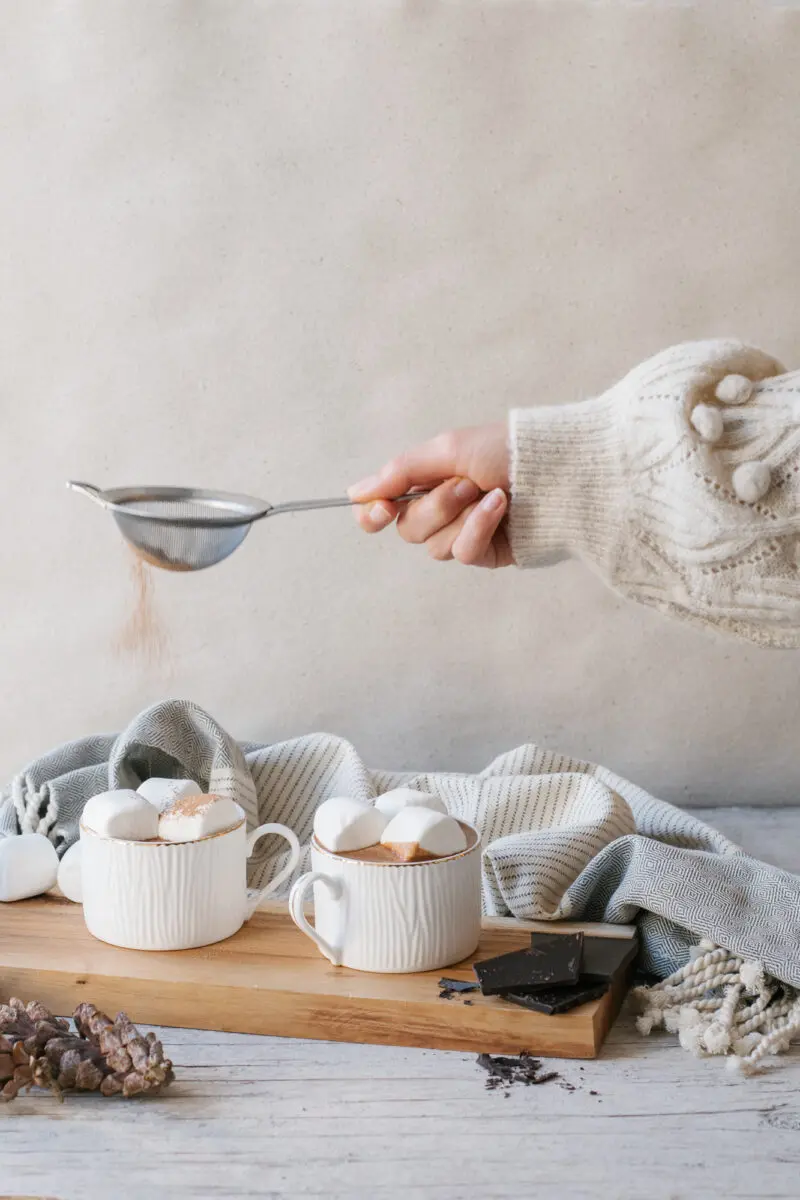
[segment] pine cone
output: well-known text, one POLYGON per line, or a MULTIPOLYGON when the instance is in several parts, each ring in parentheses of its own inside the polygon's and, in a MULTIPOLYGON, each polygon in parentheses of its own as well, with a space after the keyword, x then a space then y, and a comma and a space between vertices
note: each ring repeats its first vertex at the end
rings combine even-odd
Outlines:
POLYGON ((4 1035, 10 1042, 22 1041, 28 1054, 35 1055, 43 1049, 49 1039, 69 1030, 68 1022, 55 1017, 45 1006, 35 1001, 25 1006, 18 998, 11 998, 8 1005, 0 1005, 0 1035, 4 1035))
POLYGON ((61 1099, 61 1090, 53 1078, 49 1063, 46 1058, 38 1058, 27 1053, 21 1040, 12 1043, 6 1038, 0 1035, 0 1094, 0 1099, 5 1101, 13 1099, 23 1089, 29 1090, 33 1086, 49 1089, 61 1099))
POLYGON ((127 1097, 147 1092, 156 1093, 171 1083, 174 1077, 171 1061, 164 1057, 162 1046, 153 1033, 142 1036, 124 1012, 118 1013, 114 1021, 91 1004, 83 1003, 75 1011, 73 1019, 80 1034, 97 1046, 111 1072, 101 1084, 103 1095, 111 1095, 120 1092, 127 1097))
POLYGON ((108 1073, 108 1069, 99 1050, 91 1043, 73 1034, 68 1034, 52 1038, 47 1042, 45 1050, 46 1058, 55 1074, 55 1078, 61 1089, 75 1088, 79 1090, 98 1090, 104 1076, 108 1073))
POLYGON ((80 1004, 73 1015, 77 1033, 70 1032, 69 1023, 57 1018, 37 1001, 24 1006, 18 999, 12 999, 8 1005, 0 1006, 0 1099, 13 1099, 21 1089, 36 1086, 50 1089, 60 1097, 63 1090, 99 1091, 105 1096, 120 1094, 127 1098, 141 1093, 157 1093, 173 1081, 172 1062, 164 1057, 162 1045, 152 1032, 143 1037, 124 1012, 119 1013, 114 1021, 91 1004, 80 1004))

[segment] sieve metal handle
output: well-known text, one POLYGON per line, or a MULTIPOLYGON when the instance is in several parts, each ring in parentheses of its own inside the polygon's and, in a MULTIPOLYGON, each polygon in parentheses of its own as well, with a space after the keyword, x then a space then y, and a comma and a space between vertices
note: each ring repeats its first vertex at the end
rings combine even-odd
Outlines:
MULTIPOLYGON (((285 513, 350 506, 356 506, 365 502, 352 500, 348 497, 333 498, 290 502, 272 506, 264 513, 258 516, 270 516, 285 513)), ((425 489, 397 497, 385 497, 395 503, 416 500, 433 489, 425 489)))
POLYGON ((67 484, 68 489, 81 493, 100 505, 101 507, 106 508, 107 504, 100 489, 86 482, 74 481, 69 481, 67 484))

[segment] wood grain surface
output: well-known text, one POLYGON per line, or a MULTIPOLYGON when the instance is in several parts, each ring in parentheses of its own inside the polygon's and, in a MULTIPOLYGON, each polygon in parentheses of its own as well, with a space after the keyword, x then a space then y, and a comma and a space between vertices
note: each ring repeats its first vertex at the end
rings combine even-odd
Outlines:
POLYGON ((109 1012, 124 1008, 136 1023, 364 1043, 513 1054, 522 1051, 571 1058, 595 1058, 621 1003, 624 986, 565 1015, 549 1016, 518 1008, 497 997, 474 995, 440 999, 438 981, 442 974, 472 980, 471 961, 529 945, 529 931, 513 921, 488 920, 476 956, 444 971, 398 975, 373 974, 332 966, 294 925, 283 905, 267 905, 234 937, 212 946, 177 952, 127 951, 95 940, 84 927, 81 908, 62 899, 47 897, 10 905, 4 910, 0 942, 0 996, 37 997, 55 1011, 71 1011, 82 994, 109 1012))

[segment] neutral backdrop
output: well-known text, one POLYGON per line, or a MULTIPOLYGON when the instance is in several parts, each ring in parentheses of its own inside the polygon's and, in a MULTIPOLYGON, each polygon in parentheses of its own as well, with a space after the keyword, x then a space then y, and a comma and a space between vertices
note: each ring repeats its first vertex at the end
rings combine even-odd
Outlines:
POLYGON ((303 2, 6 2, 0 51, 0 391, 1 777, 51 745, 87 732, 117 730, 146 704, 170 695, 195 699, 240 738, 274 740, 320 729, 348 736, 374 766, 472 770, 526 739, 602 761, 677 802, 794 802, 799 798, 798 657, 715 640, 618 600, 577 563, 546 572, 483 572, 436 564, 392 535, 368 540, 344 511, 283 518, 261 525, 229 563, 197 576, 158 575, 156 597, 168 644, 161 661, 148 664, 113 648, 134 601, 126 554, 109 517, 63 488, 68 476, 111 485, 159 482, 245 490, 275 501, 336 493, 401 448, 455 424, 496 420, 512 405, 566 402, 604 388, 637 361, 675 340, 734 333, 799 366, 797 193, 800 182, 800 12, 770 4, 461 3, 303 2))

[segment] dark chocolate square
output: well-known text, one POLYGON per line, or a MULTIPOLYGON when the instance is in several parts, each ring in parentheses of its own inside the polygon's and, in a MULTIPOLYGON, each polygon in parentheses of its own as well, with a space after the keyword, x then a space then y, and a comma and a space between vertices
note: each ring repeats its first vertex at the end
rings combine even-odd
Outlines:
POLYGON ((503 994, 510 991, 518 993, 536 990, 549 985, 578 983, 582 950, 583 933, 573 934, 533 934, 531 948, 512 952, 475 963, 473 968, 484 995, 503 994))
POLYGON ((599 998, 608 990, 609 984, 605 982, 586 984, 581 983, 571 986, 563 986, 543 989, 531 994, 505 993, 503 999, 534 1011, 550 1015, 563 1014, 574 1008, 599 998))
POLYGON ((631 963, 638 951, 638 942, 636 938, 621 939, 585 936, 580 971, 581 983, 598 982, 611 980, 631 963))

